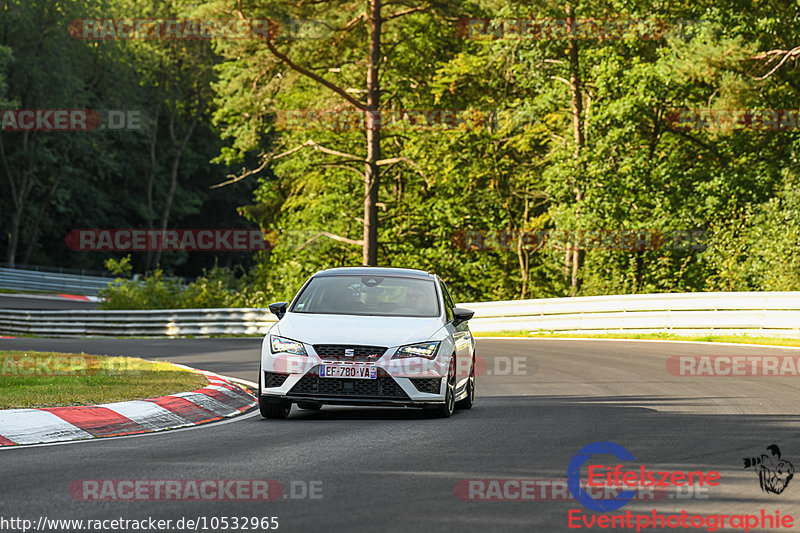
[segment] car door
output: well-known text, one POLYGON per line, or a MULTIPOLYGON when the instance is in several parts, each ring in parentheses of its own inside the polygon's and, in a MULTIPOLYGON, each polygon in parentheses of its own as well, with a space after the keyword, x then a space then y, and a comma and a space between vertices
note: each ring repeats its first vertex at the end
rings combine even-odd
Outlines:
MULTIPOLYGON (((456 352, 457 374, 458 379, 457 388, 461 387, 466 381, 469 376, 472 363, 473 347, 473 341, 467 322, 455 326, 453 334, 456 352)), ((446 319, 450 323, 453 319, 453 309, 455 305, 444 282, 439 280, 441 290, 445 306, 446 319)))

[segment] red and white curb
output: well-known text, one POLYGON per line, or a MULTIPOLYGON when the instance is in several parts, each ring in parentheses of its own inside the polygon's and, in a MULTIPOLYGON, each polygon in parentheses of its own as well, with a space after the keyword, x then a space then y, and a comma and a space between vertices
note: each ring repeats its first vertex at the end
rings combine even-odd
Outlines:
POLYGON ((90 302, 97 303, 102 301, 103 299, 97 296, 91 296, 70 294, 64 293, 54 294, 48 293, 44 294, 34 293, 6 293, 2 295, 5 298, 33 299, 46 300, 69 300, 83 302, 90 302))
POLYGON ((57 296, 63 299, 91 302, 100 302, 101 298, 94 296, 79 295, 67 294, 58 294, 57 296))
POLYGON ((0 410, 0 446, 26 445, 137 434, 193 426, 236 416, 256 405, 256 397, 244 387, 214 373, 192 369, 205 375, 210 384, 197 390, 149 399, 87 406, 0 410))

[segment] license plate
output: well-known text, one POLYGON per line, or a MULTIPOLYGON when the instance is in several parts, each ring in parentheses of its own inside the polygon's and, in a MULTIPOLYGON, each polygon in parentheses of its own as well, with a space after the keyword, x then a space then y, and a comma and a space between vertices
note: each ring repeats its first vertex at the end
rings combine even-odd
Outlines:
POLYGON ((319 366, 319 376, 322 378, 338 378, 361 379, 377 379, 377 367, 368 365, 328 365, 324 364, 319 366))

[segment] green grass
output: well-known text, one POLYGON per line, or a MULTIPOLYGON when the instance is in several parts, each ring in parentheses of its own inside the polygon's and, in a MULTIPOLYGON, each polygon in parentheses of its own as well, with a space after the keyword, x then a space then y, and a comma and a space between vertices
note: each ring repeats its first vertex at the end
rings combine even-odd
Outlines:
POLYGON ((692 336, 663 333, 641 334, 620 334, 616 333, 602 334, 577 334, 541 333, 522 331, 502 331, 500 332, 488 332, 472 333, 476 337, 488 337, 492 336, 503 337, 548 338, 583 338, 606 339, 630 339, 653 340, 668 340, 702 342, 720 342, 788 346, 800 346, 800 339, 765 337, 755 337, 744 335, 722 335, 692 336))
POLYGON ((88 405, 149 398, 193 390, 204 386, 209 382, 202 374, 182 370, 163 362, 152 362, 130 357, 112 357, 44 352, 0 351, 0 409, 88 405))
POLYGON ((4 289, 0 289, 0 294, 17 294, 24 295, 22 294, 41 295, 58 294, 57 291, 42 291, 32 290, 4 289))

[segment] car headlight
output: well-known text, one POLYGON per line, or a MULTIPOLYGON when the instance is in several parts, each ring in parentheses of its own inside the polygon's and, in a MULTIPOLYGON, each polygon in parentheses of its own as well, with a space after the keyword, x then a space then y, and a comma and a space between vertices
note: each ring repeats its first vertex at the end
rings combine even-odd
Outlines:
POLYGON ((287 353, 299 355, 307 355, 304 347, 302 343, 297 341, 273 335, 271 335, 271 345, 273 354, 280 353, 287 353))
POLYGON ((394 357, 395 358, 423 357, 424 358, 433 359, 436 355, 440 342, 436 341, 437 342, 426 342, 400 347, 394 357))

